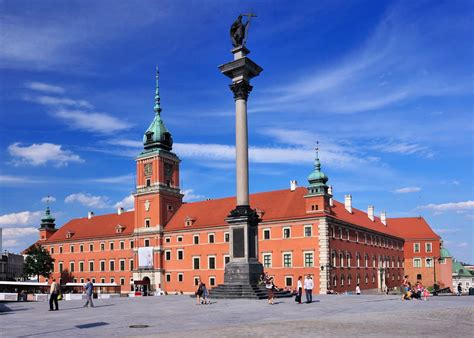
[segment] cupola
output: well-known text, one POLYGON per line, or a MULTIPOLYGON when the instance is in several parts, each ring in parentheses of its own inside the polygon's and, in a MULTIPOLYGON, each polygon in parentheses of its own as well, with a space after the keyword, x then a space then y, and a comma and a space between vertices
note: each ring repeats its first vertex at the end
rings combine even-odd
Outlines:
POLYGON ((41 224, 39 230, 40 236, 40 240, 44 241, 45 240, 49 239, 53 233, 57 231, 55 227, 55 219, 51 214, 51 212, 49 206, 49 197, 48 200, 48 204, 45 210, 45 214, 44 215, 41 219, 41 224))
POLYGON ((329 186, 325 184, 328 182, 328 178, 321 170, 321 164, 319 158, 319 149, 320 148, 316 147, 316 155, 314 165, 314 170, 309 174, 308 179, 309 184, 307 188, 308 192, 305 196, 306 208, 306 213, 310 214, 313 213, 330 212, 330 200, 332 196, 329 191, 329 186))
POLYGON ((161 117, 161 109, 159 89, 159 72, 157 67, 156 72, 156 82, 155 103, 154 108, 155 116, 152 122, 144 134, 143 141, 145 151, 151 151, 157 149, 161 149, 171 151, 173 142, 171 133, 167 129, 161 117))

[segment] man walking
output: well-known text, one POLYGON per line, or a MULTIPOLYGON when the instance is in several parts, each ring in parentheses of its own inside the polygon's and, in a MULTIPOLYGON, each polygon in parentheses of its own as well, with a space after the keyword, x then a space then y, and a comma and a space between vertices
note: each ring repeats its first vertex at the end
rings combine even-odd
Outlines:
POLYGON ((56 282, 56 281, 53 277, 52 282, 52 283, 50 287, 50 297, 49 304, 50 308, 49 311, 58 311, 58 300, 59 290, 59 286, 56 282), (53 307, 53 302, 54 304, 54 310, 53 307))
POLYGON ((91 306, 89 307, 94 307, 92 299, 93 291, 93 283, 89 280, 91 279, 87 278, 87 282, 84 286, 84 287, 86 294, 86 298, 87 300, 85 304, 84 303, 84 307, 91 306))
POLYGON ((309 275, 307 275, 304 282, 304 286, 307 303, 312 303, 312 290, 314 286, 314 284, 311 276, 309 275))

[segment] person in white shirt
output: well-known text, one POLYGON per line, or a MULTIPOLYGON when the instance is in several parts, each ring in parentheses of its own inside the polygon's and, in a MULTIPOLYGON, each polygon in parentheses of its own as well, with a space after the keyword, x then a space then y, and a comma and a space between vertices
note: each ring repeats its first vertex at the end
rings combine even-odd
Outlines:
POLYGON ((297 304, 302 304, 302 291, 303 287, 302 280, 302 276, 300 276, 298 277, 297 286, 297 292, 296 301, 299 303, 297 304))
POLYGON ((305 277, 304 286, 307 303, 312 303, 312 290, 314 286, 314 284, 311 276, 309 275, 307 275, 306 279, 305 277))
POLYGON ((361 293, 360 287, 359 284, 357 284, 356 289, 356 295, 360 295, 361 293))

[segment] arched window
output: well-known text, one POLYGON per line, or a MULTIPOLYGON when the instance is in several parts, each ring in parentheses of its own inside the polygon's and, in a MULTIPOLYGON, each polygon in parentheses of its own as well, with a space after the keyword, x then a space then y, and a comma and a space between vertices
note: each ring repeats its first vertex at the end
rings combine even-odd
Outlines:
POLYGON ((344 275, 341 275, 341 286, 344 286, 344 275))
POLYGON ((346 255, 347 267, 351 267, 351 256, 349 252, 347 252, 346 255))
POLYGON ((347 279, 347 283, 350 287, 351 283, 351 275, 348 275, 347 279))
POLYGON ((340 266, 343 267, 344 267, 344 255, 341 251, 339 254, 340 266))
POLYGON ((337 277, 335 274, 333 277, 333 286, 336 287, 337 285, 337 277))
POLYGON ((358 284, 360 284, 360 275, 361 274, 357 273, 357 279, 356 277, 357 283, 358 284))
POLYGON ((365 283, 368 284, 368 276, 366 273, 365 278, 365 283))
POLYGON ((373 268, 377 267, 376 266, 376 257, 374 254, 372 258, 373 264, 373 268))
POLYGON ((366 257, 364 257, 365 261, 365 267, 368 267, 369 265, 369 258, 367 254, 363 255, 366 257))
POLYGON ((332 266, 335 267, 337 266, 337 261, 336 254, 333 250, 331 254, 332 260, 332 266))
POLYGON ((372 274, 372 283, 375 283, 376 278, 375 280, 375 274, 372 274))
POLYGON ((356 261, 357 267, 360 267, 360 255, 357 251, 356 256, 356 261))

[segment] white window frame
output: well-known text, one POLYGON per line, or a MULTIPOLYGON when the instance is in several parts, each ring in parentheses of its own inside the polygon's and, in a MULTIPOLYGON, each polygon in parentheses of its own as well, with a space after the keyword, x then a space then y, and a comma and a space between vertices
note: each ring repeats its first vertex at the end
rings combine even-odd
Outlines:
POLYGON ((434 262, 434 258, 432 257, 426 257, 425 260, 425 267, 428 268, 433 268, 435 263, 434 262), (430 263, 427 262, 430 261, 430 263))
POLYGON ((230 241, 230 233, 228 232, 224 232, 224 243, 229 243, 230 241))
POLYGON ((172 257, 172 251, 170 250, 165 250, 165 261, 171 261, 172 257), (169 254, 169 258, 168 256, 169 254))
POLYGON ((201 269, 200 256, 192 256, 192 270, 199 270, 201 269), (199 261, 198 266, 199 264, 199 268, 196 269, 195 266, 194 261, 195 263, 195 259, 198 259, 199 261))
POLYGON ((216 277, 214 276, 209 276, 209 286, 215 286, 216 284, 216 277), (213 283, 211 283, 211 280, 213 280, 213 283))
POLYGON ((215 255, 209 255, 207 260, 208 265, 207 266, 208 270, 215 270, 217 267, 217 259, 215 255), (213 257, 214 261, 214 268, 211 269, 210 265, 210 261, 213 257))
POLYGON ((285 275, 285 287, 291 287, 293 286, 293 282, 294 280, 293 275, 285 275), (291 280, 291 284, 289 285, 287 285, 287 279, 290 279, 291 280))
POLYGON ((228 259, 230 263, 230 255, 224 255, 223 258, 223 267, 225 268, 226 263, 226 259, 228 259))
POLYGON ((148 228, 152 227, 151 226, 151 219, 149 218, 145 218, 144 220, 143 227, 148 228))
POLYGON ((176 259, 179 260, 184 260, 184 249, 177 249, 176 259), (179 253, 182 253, 182 258, 179 258, 179 253))
POLYGON ((312 267, 314 267, 315 263, 315 258, 314 251, 303 251, 303 266, 307 268, 312 267), (312 256, 312 265, 306 265, 306 256, 307 254, 311 254, 312 256))
POLYGON ((120 250, 124 250, 125 248, 125 241, 121 241, 119 242, 120 250))
POLYGON ((285 239, 290 239, 291 237, 291 227, 283 227, 282 230, 282 238, 285 239), (288 231, 289 234, 287 238, 285 235, 285 230, 289 230, 288 231))
POLYGON ((428 253, 432 253, 433 246, 431 242, 427 242, 429 243, 425 243, 425 252, 428 253), (430 248, 430 250, 428 250, 428 245, 430 248))
POLYGON ((193 245, 199 245, 200 243, 200 238, 199 234, 194 234, 193 237, 193 245), (198 239, 197 242, 196 244, 196 239, 195 241, 196 237, 198 239))
POLYGON ((171 273, 165 273, 165 282, 169 282, 167 283, 171 282, 171 273))
POLYGON ((99 263, 99 271, 101 272, 105 272, 107 271, 107 267, 106 260, 100 260, 99 263), (102 261, 104 264, 104 269, 102 269, 102 261))
POLYGON ((124 277, 120 277, 120 282, 119 282, 121 286, 125 286, 125 278, 124 277))
POLYGON ((165 243, 170 243, 171 241, 171 237, 167 236, 166 238, 165 236, 165 243))
POLYGON ((208 233, 208 244, 215 244, 216 242, 216 238, 215 233, 208 233), (211 240, 211 235, 213 239, 213 241, 211 242, 210 238, 211 240))
POLYGON ((262 253, 262 261, 265 269, 266 268, 272 268, 272 253, 268 253, 269 252, 265 253, 262 253), (265 256, 269 257, 270 264, 267 267, 265 264, 265 256))
POLYGON ((313 229, 312 225, 304 225, 304 237, 309 237, 313 237, 313 229), (310 230, 310 235, 308 236, 306 233, 306 229, 309 228, 310 230))
POLYGON ((116 271, 115 260, 116 259, 110 259, 109 262, 109 271, 116 271), (111 269, 111 264, 113 261, 114 269, 111 269))
POLYGON ((183 243, 183 236, 177 236, 177 242, 181 243, 182 241, 183 243))
POLYGON ((95 263, 94 260, 89 260, 88 263, 88 271, 90 272, 94 272, 95 267, 95 263), (93 268, 92 270, 90 269, 91 265, 92 262, 93 268))
POLYGON ((177 273, 177 282, 184 282, 184 274, 182 273, 177 273))
POLYGON ((413 243, 413 251, 414 253, 418 253, 422 250, 421 249, 420 243, 413 243), (418 245, 418 250, 416 250, 416 248, 418 245))
POLYGON ((126 271, 126 260, 124 259, 119 259, 119 271, 125 271, 126 271), (122 261, 123 263, 123 270, 122 269, 122 261))
POLYGON ((293 254, 294 253, 286 251, 288 252, 282 252, 282 267, 285 268, 292 268, 293 266, 293 254), (285 255, 290 255, 290 264, 289 266, 285 266, 285 255))
POLYGON ((421 268, 422 266, 422 259, 418 257, 417 258, 413 258, 413 267, 416 268, 421 268), (418 265, 414 262, 419 262, 419 266, 415 266, 418 265))

